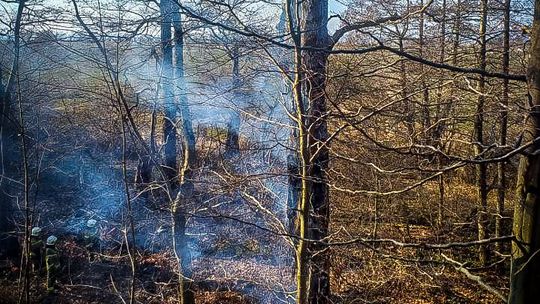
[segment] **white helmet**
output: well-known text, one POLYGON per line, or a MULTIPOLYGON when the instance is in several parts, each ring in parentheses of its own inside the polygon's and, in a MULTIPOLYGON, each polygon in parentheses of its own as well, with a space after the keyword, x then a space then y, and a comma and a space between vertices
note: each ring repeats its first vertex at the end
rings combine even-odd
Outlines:
POLYGON ((87 227, 91 228, 95 227, 95 226, 97 222, 97 221, 93 219, 89 219, 91 220, 88 220, 86 226, 87 224, 87 227))
POLYGON ((48 245, 55 245, 57 241, 57 237, 53 235, 52 235, 48 237, 46 243, 48 245))
POLYGON ((39 227, 34 227, 33 229, 32 227, 31 235, 34 236, 39 236, 40 232, 41 232, 41 228, 39 227))

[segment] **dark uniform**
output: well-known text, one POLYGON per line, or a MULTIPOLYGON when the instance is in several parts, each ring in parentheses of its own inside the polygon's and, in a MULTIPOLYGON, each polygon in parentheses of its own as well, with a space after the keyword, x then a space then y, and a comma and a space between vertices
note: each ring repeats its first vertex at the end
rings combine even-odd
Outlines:
POLYGON ((32 266, 33 273, 34 272, 38 272, 41 270, 43 254, 44 247, 44 243, 39 236, 31 236, 30 255, 30 259, 32 266))
POLYGON ((85 247, 89 250, 93 250, 97 249, 99 241, 98 234, 98 229, 95 227, 89 228, 91 227, 86 227, 86 228, 83 234, 85 245, 85 247))
POLYGON ((47 292, 54 292, 57 280, 60 270, 60 260, 59 253, 55 245, 47 245, 46 248, 45 257, 47 272, 47 292))

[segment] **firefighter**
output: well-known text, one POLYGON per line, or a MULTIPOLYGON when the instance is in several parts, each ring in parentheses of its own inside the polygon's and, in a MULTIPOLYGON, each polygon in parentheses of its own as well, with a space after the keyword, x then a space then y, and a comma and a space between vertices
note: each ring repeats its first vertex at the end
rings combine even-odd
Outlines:
POLYGON ((93 219, 89 219, 86 224, 86 227, 83 233, 84 243, 86 249, 88 250, 89 254, 89 259, 93 259, 95 255, 95 251, 99 249, 98 247, 99 245, 99 232, 97 226, 96 228, 97 221, 93 219))
POLYGON ((30 259, 32 267, 32 272, 37 272, 41 271, 42 261, 44 248, 44 244, 40 237, 41 229, 40 227, 35 227, 31 229, 30 246, 30 259))
POLYGON ((55 290, 60 270, 60 260, 59 253, 56 247, 57 237, 52 235, 47 238, 46 245, 45 258, 47 274, 47 292, 52 294, 55 290))

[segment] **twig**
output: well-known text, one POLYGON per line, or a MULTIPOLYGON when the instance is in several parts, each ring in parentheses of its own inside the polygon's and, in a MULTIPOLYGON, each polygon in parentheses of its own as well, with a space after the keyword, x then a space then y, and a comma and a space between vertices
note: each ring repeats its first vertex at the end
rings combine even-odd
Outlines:
POLYGON ((112 276, 112 274, 110 274, 110 278, 112 286, 114 291, 118 296, 122 302, 123 304, 127 304, 126 302, 118 290, 115 284, 114 280, 112 276))
POLYGON ((481 277, 473 274, 469 272, 469 270, 463 267, 464 264, 458 262, 450 258, 443 254, 440 255, 455 266, 454 267, 454 268, 464 274, 470 279, 476 282, 482 287, 496 296, 504 303, 507 303, 507 298, 500 293, 497 289, 484 282, 481 277))

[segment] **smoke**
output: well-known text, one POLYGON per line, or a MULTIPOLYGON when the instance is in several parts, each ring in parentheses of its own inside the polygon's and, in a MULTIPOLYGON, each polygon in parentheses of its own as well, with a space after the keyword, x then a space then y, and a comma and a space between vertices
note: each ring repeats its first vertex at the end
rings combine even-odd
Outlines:
MULTIPOLYGON (((282 237, 268 231, 281 231, 286 222, 287 180, 286 171, 287 141, 291 130, 284 106, 289 101, 281 86, 281 76, 274 72, 265 72, 264 62, 259 64, 260 72, 242 68, 243 87, 240 93, 233 93, 228 69, 200 71, 200 66, 187 60, 185 88, 193 119, 194 129, 199 130, 199 149, 210 156, 203 160, 196 173, 195 187, 198 194, 196 204, 188 205, 188 244, 198 280, 223 282, 235 280, 254 283, 236 285, 236 289, 257 299, 261 303, 271 303, 277 297, 282 299, 295 288, 292 276, 293 255, 290 247, 282 237), (241 115, 240 129, 241 153, 237 158, 226 159, 219 153, 223 143, 214 151, 204 150, 201 140, 209 140, 201 130, 212 128, 225 130, 233 115, 241 115), (238 269, 232 273, 224 273, 214 265, 238 269)), ((27 111, 33 115, 39 110, 48 123, 30 127, 36 139, 32 148, 39 146, 41 155, 32 155, 33 163, 41 163, 33 188, 36 213, 34 217, 35 225, 43 227, 45 233, 58 235, 60 239, 71 236, 80 237, 88 219, 97 219, 103 250, 107 251, 124 242, 123 232, 127 222, 126 206, 122 170, 121 129, 116 101, 108 90, 107 80, 98 68, 78 57, 65 55, 61 65, 56 64, 49 67, 52 72, 64 75, 67 66, 78 67, 84 72, 67 79, 51 77, 52 83, 43 89, 61 86, 55 81, 60 81, 64 90, 54 88, 42 108, 27 111)), ((134 117, 145 140, 149 140, 150 115, 155 108, 160 114, 164 106, 161 86, 163 78, 159 62, 159 54, 155 53, 156 41, 149 38, 132 42, 120 56, 121 81, 133 110, 134 117)), ((136 232, 135 241, 138 250, 148 253, 169 253, 172 248, 170 211, 162 202, 157 202, 163 209, 155 208, 141 197, 132 201, 136 232)), ((132 197, 137 193, 133 183, 140 148, 131 134, 128 134, 128 180, 132 197)), ((99 58, 99 52, 82 42, 65 42, 72 48, 85 50, 87 55, 99 58)), ((186 52, 194 53, 205 47, 199 45, 186 52)), ((157 139, 158 148, 162 143, 159 135, 157 139)), ((158 135, 160 130, 158 114, 158 135)))

